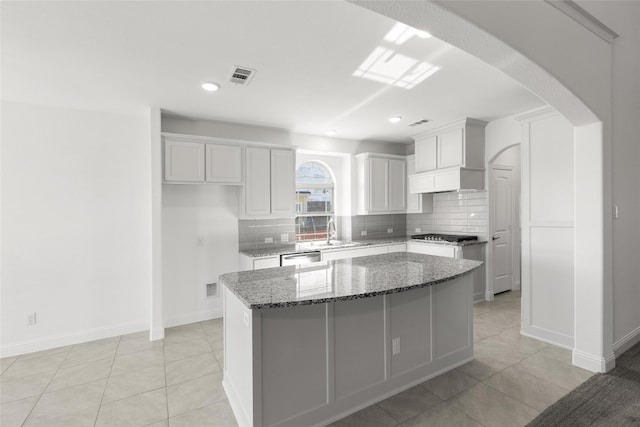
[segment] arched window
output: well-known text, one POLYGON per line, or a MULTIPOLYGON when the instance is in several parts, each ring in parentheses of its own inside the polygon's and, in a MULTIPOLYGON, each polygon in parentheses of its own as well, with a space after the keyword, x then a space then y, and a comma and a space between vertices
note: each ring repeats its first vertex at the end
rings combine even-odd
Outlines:
POLYGON ((310 161, 300 165, 296 172, 296 240, 326 239, 327 235, 327 225, 334 213, 334 183, 332 175, 328 168, 320 162, 310 161))

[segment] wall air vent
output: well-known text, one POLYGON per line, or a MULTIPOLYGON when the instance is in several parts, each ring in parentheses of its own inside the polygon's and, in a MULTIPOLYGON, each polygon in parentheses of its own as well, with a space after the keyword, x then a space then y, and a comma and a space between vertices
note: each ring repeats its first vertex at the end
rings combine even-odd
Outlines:
POLYGON ((423 119, 418 121, 417 121, 408 125, 408 126, 413 127, 417 126, 430 122, 430 120, 428 119, 423 119))
POLYGON ((255 74, 256 70, 245 67, 234 66, 234 68, 229 79, 229 82, 239 85, 248 85, 251 80, 255 74))

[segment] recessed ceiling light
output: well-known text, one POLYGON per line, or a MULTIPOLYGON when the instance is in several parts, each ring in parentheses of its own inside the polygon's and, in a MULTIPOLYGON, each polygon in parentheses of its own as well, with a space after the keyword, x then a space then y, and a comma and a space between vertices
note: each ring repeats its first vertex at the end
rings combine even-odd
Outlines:
POLYGON ((326 135, 331 136, 335 136, 337 132, 336 130, 328 130, 326 133, 326 135))
POLYGON ((202 84, 202 88, 206 91, 213 92, 219 90, 219 86, 217 83, 211 82, 206 82, 202 84))
POLYGON ((389 122, 393 123, 397 123, 402 120, 402 116, 394 116, 389 118, 389 122))

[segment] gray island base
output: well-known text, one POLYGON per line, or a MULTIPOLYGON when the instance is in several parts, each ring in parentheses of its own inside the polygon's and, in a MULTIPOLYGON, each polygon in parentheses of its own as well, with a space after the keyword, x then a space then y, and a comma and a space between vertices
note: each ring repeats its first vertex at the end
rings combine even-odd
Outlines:
POLYGON ((482 262, 409 253, 393 253, 358 258, 227 274, 219 277, 224 289, 224 389, 240 426, 323 426, 467 362, 473 358, 472 273, 482 262))

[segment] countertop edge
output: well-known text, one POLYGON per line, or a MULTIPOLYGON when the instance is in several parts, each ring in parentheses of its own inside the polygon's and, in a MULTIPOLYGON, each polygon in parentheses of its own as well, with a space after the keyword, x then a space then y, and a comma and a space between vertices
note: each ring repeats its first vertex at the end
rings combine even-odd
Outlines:
POLYGON ((223 274, 219 279, 222 285, 237 297, 242 304, 247 308, 253 310, 262 310, 276 308, 283 308, 304 305, 309 305, 322 304, 339 301, 346 301, 373 297, 381 295, 385 295, 403 292, 435 285, 456 279, 469 274, 478 269, 485 263, 479 261, 479 264, 469 270, 449 276, 420 284, 416 284, 390 289, 359 294, 296 301, 292 301, 275 303, 251 304, 246 302, 244 298, 233 288, 225 285, 223 274))

